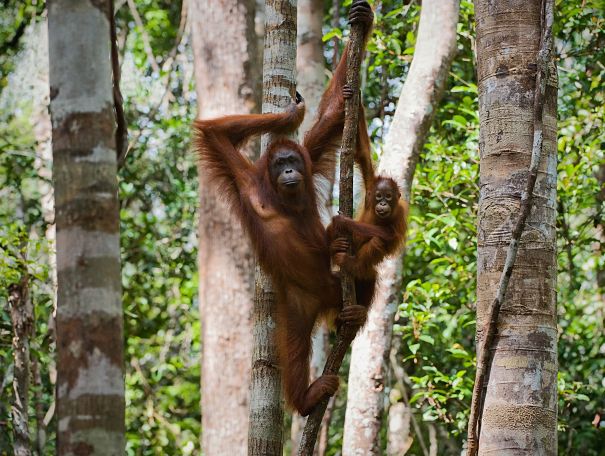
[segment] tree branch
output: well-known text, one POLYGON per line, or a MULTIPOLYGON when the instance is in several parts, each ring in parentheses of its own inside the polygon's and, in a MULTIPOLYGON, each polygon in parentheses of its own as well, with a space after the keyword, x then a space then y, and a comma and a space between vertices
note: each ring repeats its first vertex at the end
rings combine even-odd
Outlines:
MULTIPOLYGON (((162 66, 162 70, 166 75, 163 83, 164 87, 164 92, 159 101, 149 112, 146 116, 148 120, 146 126, 153 122, 154 118, 159 111, 165 100, 171 93, 170 87, 173 69, 175 64, 179 46, 183 39, 188 17, 188 9, 187 0, 182 0, 181 17, 179 27, 173 47, 170 51, 162 66)), ((131 140, 118 156, 118 167, 121 168, 125 163, 127 156, 136 145, 143 133, 143 127, 140 127, 135 133, 131 140)))
POLYGON ((495 336, 500 308, 504 300, 515 262, 524 226, 531 209, 531 203, 541 158, 543 142, 543 112, 546 86, 550 76, 550 67, 553 47, 552 28, 554 13, 554 0, 542 0, 542 32, 540 47, 537 58, 537 69, 534 102, 533 106, 534 122, 533 142, 529 172, 526 188, 521 197, 519 217, 512 233, 503 270, 501 274, 496 295, 488 311, 487 316, 488 325, 483 343, 477 350, 477 369, 472 398, 468 429, 468 456, 476 456, 479 446, 480 424, 482 413, 484 397, 484 388, 491 366, 490 350, 495 336))
MULTIPOLYGON (((353 184, 354 152, 357 135, 357 130, 359 110, 359 72, 364 41, 364 24, 356 23, 351 26, 350 44, 347 59, 347 83, 352 88, 353 96, 345 100, 345 121, 342 140, 340 163, 339 214, 349 217, 353 216, 353 184)), ((356 334, 356 329, 345 324, 341 326, 337 336, 337 340, 329 356, 323 371, 324 375, 337 375, 345 355, 356 334)), ((308 417, 301 440, 298 455, 305 456, 312 456, 318 433, 329 399, 325 397, 308 417)), ((343 296, 343 307, 356 304, 354 281, 350 274, 343 273, 341 277, 343 296)), ((348 245, 352 246, 351 238, 348 245)))
POLYGON ((128 0, 129 8, 137 26, 140 30, 145 52, 146 52, 149 63, 155 73, 160 73, 160 69, 158 64, 155 59, 152 48, 149 36, 145 28, 141 17, 137 10, 136 5, 133 0, 128 0))
POLYGON ((111 52, 112 75, 113 83, 113 94, 116 123, 115 137, 118 166, 120 165, 127 150, 127 140, 128 136, 127 125, 123 105, 123 97, 120 88, 121 73, 119 59, 115 18, 114 0, 109 1, 111 52))

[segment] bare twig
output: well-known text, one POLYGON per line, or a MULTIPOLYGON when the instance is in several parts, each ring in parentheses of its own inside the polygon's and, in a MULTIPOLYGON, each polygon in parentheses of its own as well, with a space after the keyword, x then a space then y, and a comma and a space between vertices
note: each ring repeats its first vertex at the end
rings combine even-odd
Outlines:
POLYGON ((137 26, 140 30, 145 52, 146 52, 149 63, 152 68, 154 72, 159 73, 160 71, 159 65, 155 59, 152 49, 150 39, 144 26, 142 19, 137 10, 136 5, 133 0, 128 0, 129 8, 137 26))
POLYGON ((472 398, 468 429, 468 445, 467 456, 473 456, 477 454, 479 444, 480 426, 484 397, 484 388, 491 366, 490 350, 495 336, 500 308, 505 296, 515 262, 525 222, 530 212, 533 192, 535 185, 542 153, 543 139, 543 111, 546 88, 549 78, 553 43, 552 38, 552 28, 554 13, 554 0, 542 0, 542 32, 540 48, 537 58, 537 69, 534 102, 533 106, 534 122, 533 142, 529 172, 526 188, 521 197, 519 217, 512 233, 503 270, 501 274, 495 298, 488 310, 487 319, 488 325, 483 343, 477 350, 477 369, 472 398))
MULTIPOLYGON (((359 108, 359 72, 364 41, 364 24, 356 23, 351 26, 350 44, 347 59, 347 84, 352 88, 353 96, 347 99, 345 103, 345 121, 342 140, 340 163, 339 214, 352 218, 353 213, 353 175, 354 153, 357 131, 359 108)), ((341 326, 337 336, 337 340, 329 356, 323 371, 323 375, 337 375, 345 355, 356 333, 356 329, 345 324, 341 326)), ((312 455, 317 436, 329 399, 325 397, 308 417, 302 436, 298 454, 308 456, 312 455)), ((343 273, 341 278, 343 293, 343 307, 356 304, 354 281, 350 274, 343 273)))
MULTIPOLYGON (((403 402, 406 407, 410 408, 409 398, 405 386, 405 377, 406 375, 404 369, 398 365, 395 355, 394 355, 393 350, 390 355, 391 368, 396 379, 396 383, 402 396, 403 402)), ((415 433, 424 456, 429 456, 429 452, 424 441, 424 437, 414 413, 411 413, 410 416, 415 433)))
POLYGON ((329 429, 338 393, 338 390, 335 395, 331 397, 328 403, 326 411, 324 415, 320 429, 318 442, 316 450, 318 450, 314 452, 314 456, 325 456, 328 448, 329 429))
MULTIPOLYGON (((186 27, 187 21, 187 13, 188 9, 187 0, 183 0, 181 11, 181 16, 179 28, 177 32, 175 43, 173 47, 170 51, 162 66, 162 70, 166 73, 164 84, 164 91, 160 100, 149 112, 146 117, 151 121, 159 111, 164 101, 171 92, 170 89, 171 77, 179 46, 182 41, 186 27)), ((127 156, 139 140, 143 132, 143 128, 139 128, 133 136, 131 140, 118 159, 118 166, 121 167, 125 162, 127 156)))
MULTIPOLYGON (((337 0, 333 0, 332 5, 333 10, 332 13, 332 26, 334 29, 338 27, 339 23, 340 14, 339 1, 337 0)), ((338 64, 339 56, 339 39, 336 35, 332 40, 333 44, 333 52, 332 65, 332 69, 335 70, 338 64)))

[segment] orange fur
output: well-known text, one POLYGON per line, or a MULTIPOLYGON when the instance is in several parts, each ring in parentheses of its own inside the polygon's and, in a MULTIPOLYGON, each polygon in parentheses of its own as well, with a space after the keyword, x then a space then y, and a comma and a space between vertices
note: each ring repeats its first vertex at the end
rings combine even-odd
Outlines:
POLYGON ((328 228, 328 236, 330 241, 333 261, 355 277, 357 304, 368 309, 374 298, 377 279, 377 266, 384 258, 397 252, 404 245, 407 228, 407 221, 408 206, 406 202, 400 199, 400 192, 396 183, 392 178, 383 176, 376 176, 371 162, 369 142, 365 120, 361 119, 359 127, 355 160, 362 172, 366 194, 363 208, 357 220, 341 216, 334 217, 332 223, 328 228), (392 205, 392 211, 389 217, 385 219, 381 219, 375 215, 375 194, 377 186, 382 183, 386 184, 396 197, 392 205), (333 242, 345 233, 350 233, 352 238, 353 256, 349 255, 335 248, 333 242))
MULTIPOLYGON (((317 118, 301 145, 282 137, 275 140, 269 147, 267 153, 253 164, 237 150, 252 136, 267 133, 282 135, 295 131, 304 118, 304 103, 292 104, 286 112, 276 114, 238 115, 194 122, 194 144, 200 160, 200 169, 230 205, 241 221, 251 241, 263 269, 271 276, 276 294, 277 322, 277 342, 286 400, 303 415, 309 414, 320 400, 336 391, 338 384, 337 375, 323 375, 309 386, 309 360, 311 349, 311 334, 318 319, 338 313, 342 305, 340 280, 330 273, 330 258, 327 234, 320 221, 312 177, 317 174, 331 178, 344 123, 344 100, 341 92, 346 79, 346 58, 342 58, 321 101, 317 118), (303 184, 293 195, 283 197, 278 191, 269 171, 272 155, 283 148, 297 153, 304 159, 303 184)), ((355 0, 352 8, 353 20, 366 24, 366 38, 369 33, 373 15, 368 3, 355 0)))

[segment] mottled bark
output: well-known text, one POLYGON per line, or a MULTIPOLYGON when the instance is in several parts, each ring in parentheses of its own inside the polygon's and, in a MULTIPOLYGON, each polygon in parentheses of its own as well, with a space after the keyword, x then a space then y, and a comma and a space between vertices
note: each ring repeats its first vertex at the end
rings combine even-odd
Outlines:
POLYGON ((508 281, 508 289, 503 297, 493 344, 488 344, 492 357, 480 424, 479 454, 520 455, 532 454, 553 455, 557 453, 557 394, 556 383, 557 363, 555 218, 556 214, 556 77, 554 71, 546 86, 542 116, 535 115, 536 71, 539 67, 538 52, 541 39, 542 1, 507 0, 499 2, 477 0, 475 4, 477 31, 477 51, 480 121, 480 195, 478 221, 477 344, 479 351, 488 339, 486 331, 502 281, 508 281), (524 207, 523 201, 528 201, 527 182, 537 175, 529 216, 521 235, 519 226, 524 207), (543 141, 541 159, 535 175, 529 172, 535 133, 543 141), (510 255, 517 243, 512 229, 520 235, 516 260, 510 255), (513 263, 512 275, 501 273, 506 263, 513 263), (534 131, 534 119, 539 120, 534 131))
MULTIPOLYGON (((277 349, 275 342, 275 301, 271 281, 267 274, 257 267, 253 325, 254 331, 251 386, 250 421, 248 433, 248 454, 252 456, 260 456, 283 455, 283 421, 284 413, 281 386, 281 374, 279 368, 277 349)), ((262 113, 279 112, 289 105, 295 97, 296 85, 296 2, 288 0, 265 0, 265 33, 263 59, 263 70, 262 113)), ((272 139, 270 135, 263 135, 261 142, 261 153, 265 152, 272 139)))
MULTIPOLYGON (((445 86, 452 60, 456 51, 456 28, 459 6, 458 0, 423 0, 416 47, 413 60, 399 99, 393 121, 387 134, 378 172, 395 178, 402 191, 402 197, 409 201, 415 167, 445 86)), ((384 392, 387 360, 390 350, 394 318, 400 298, 401 274, 402 255, 386 259, 380 266, 377 293, 368 316, 368 322, 353 343, 349 381, 343 445, 343 456, 380 454, 380 434, 384 413, 384 392)))
MULTIPOLYGON (((230 212, 220 197, 206 184, 203 173, 199 173, 200 179, 199 266, 199 304, 202 323, 202 449, 205 454, 222 454, 245 455, 248 421, 250 362, 252 351, 252 313, 254 282, 254 259, 250 244, 238 221, 230 212)), ((195 0, 190 2, 190 12, 196 86, 200 119, 230 114, 258 112, 259 70, 257 59, 257 42, 254 28, 255 0, 195 0)), ((258 153, 252 146, 245 151, 253 159, 258 153)))
POLYGON ((57 360, 58 368, 57 391, 57 451, 59 455, 94 454, 120 455, 124 454, 124 388, 123 352, 117 175, 110 55, 109 0, 98 0, 94 2, 75 2, 68 0, 53 0, 48 2, 50 84, 53 149, 53 170, 57 232, 58 303, 57 314, 57 360))
POLYGON ((13 447, 15 456, 31 456, 31 450, 28 409, 29 399, 30 371, 30 341, 33 330, 33 308, 29 296, 29 276, 24 264, 19 282, 12 284, 8 287, 8 303, 10 310, 13 333, 12 344, 14 365, 13 376, 13 403, 11 409, 11 414, 13 430, 13 447))

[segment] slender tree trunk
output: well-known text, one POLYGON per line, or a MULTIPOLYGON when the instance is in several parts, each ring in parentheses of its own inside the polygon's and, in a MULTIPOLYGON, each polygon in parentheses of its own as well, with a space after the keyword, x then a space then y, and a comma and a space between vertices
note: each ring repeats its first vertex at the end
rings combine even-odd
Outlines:
MULTIPOLYGON (((299 136, 301 140, 314 121, 319 103, 324 90, 325 68, 323 53, 322 31, 323 17, 323 0, 299 0, 297 11, 297 58, 296 62, 297 76, 297 89, 305 99, 306 111, 305 118, 299 130, 299 136)), ((328 343, 327 339, 328 335, 327 327, 323 323, 317 329, 313 337, 312 346, 312 355, 310 365, 310 382, 320 376, 327 357, 328 343)), ((327 192, 320 197, 321 216, 324 223, 329 223, 331 216, 328 209, 331 204, 331 196, 332 182, 321 182, 321 189, 327 192)), ((297 414, 293 414, 291 431, 292 451, 294 455, 298 447, 305 419, 297 414)))
POLYGON ((43 387, 40 372, 40 364, 37 358, 35 356, 31 358, 32 374, 32 382, 34 389, 34 393, 33 397, 34 401, 35 419, 36 426, 35 439, 35 444, 36 454, 40 456, 44 455, 44 449, 46 441, 46 426, 44 422, 44 414, 42 396, 43 387))
POLYGON ((405 454, 411 446, 413 442, 411 435, 411 421, 412 409, 402 402, 397 402, 389 407, 388 418, 387 441, 387 456, 400 456, 405 454))
POLYGON ((12 343, 14 364, 13 381, 13 392, 14 396, 11 411, 13 430, 13 447, 15 456, 31 456, 31 449, 28 412, 30 377, 30 341, 33 330, 33 308, 29 296, 29 278, 26 266, 22 265, 21 279, 16 283, 11 284, 8 288, 8 302, 10 310, 13 333, 12 343))
MULTIPOLYGON (((596 211, 597 215, 595 220, 596 226, 598 243, 597 248, 597 252, 604 256, 605 252, 605 215, 602 208, 605 207, 605 163, 602 163, 597 170, 596 176, 600 186, 600 190, 597 194, 596 198, 598 206, 596 211)), ((600 311, 602 315, 605 313, 605 266, 597 266, 597 274, 596 281, 602 301, 604 305, 600 311)), ((570 257, 570 264, 572 260, 570 257)))
POLYGON ((298 90, 305 99, 306 111, 305 118, 299 129, 301 138, 310 127, 314 121, 319 103, 324 90, 325 70, 322 36, 323 14, 323 0, 298 0, 297 17, 298 27, 297 40, 297 59, 296 63, 298 90))
POLYGON ((123 455, 125 450, 124 430, 123 331, 121 296, 118 195, 111 66, 110 61, 110 32, 109 1, 75 2, 68 0, 52 0, 48 2, 50 83, 53 148, 53 174, 55 190, 58 287, 57 330, 57 356, 58 368, 57 391, 58 418, 57 445, 59 455, 94 454, 123 455))
MULTIPOLYGON (((543 151, 532 203, 532 210, 527 220, 506 294, 500 310, 496 335, 490 348, 493 358, 487 386, 480 425, 479 454, 486 455, 557 455, 557 396, 556 255, 555 235, 556 197, 556 71, 547 84, 543 114, 543 151)), ((487 0, 475 0, 480 121, 480 195, 478 221, 477 347, 483 344, 488 323, 488 310, 495 298, 511 237, 511 233, 519 217, 520 201, 527 184, 534 133, 534 100, 537 58, 541 34, 542 1, 503 0, 498 2, 487 0)))
MULTIPOLYGON (((401 94, 390 130, 385 140, 384 152, 378 169, 379 173, 393 176, 401 187, 403 199, 409 200, 415 167, 446 83, 451 63, 456 51, 456 28, 459 6, 458 0, 423 0, 417 42, 413 61, 401 94)), ((401 255, 384 261, 379 270, 380 278, 375 299, 368 316, 368 322, 354 341, 350 367, 343 447, 343 456, 381 454, 380 433, 383 416, 386 364, 390 350, 393 322, 399 299, 401 255)))
MULTIPOLYGON (((217 194, 210 189, 200 172, 199 273, 200 311, 202 322, 202 451, 209 455, 218 454, 245 455, 248 419, 250 364, 252 345, 252 318, 254 257, 249 242, 240 225, 217 194)), ((254 26, 255 0, 191 0, 190 9, 199 118, 209 118, 230 114, 258 112, 259 68, 257 57, 257 42, 254 26)), ((253 159, 257 154, 257 150, 250 146, 245 152, 253 159)))
MULTIPOLYGON (((34 134, 37 142, 34 166, 40 179, 39 189, 41 197, 40 203, 42 211, 42 215, 46 225, 45 237, 50 248, 48 252, 48 262, 53 310, 48 319, 48 331, 50 340, 55 340, 55 320, 57 304, 57 273, 56 242, 56 229, 54 203, 54 190, 52 184, 52 126, 48 108, 50 103, 48 57, 48 23, 45 21, 37 24, 35 29, 37 48, 43 59, 36 67, 35 79, 40 86, 40 93, 34 104, 33 120, 34 124, 34 134)), ((33 398, 36 420, 36 430, 35 447, 39 456, 43 456, 46 443, 46 429, 44 405, 42 395, 42 384, 39 359, 34 355, 32 359, 32 373, 35 390, 33 398)), ((50 407, 54 408, 54 402, 50 407)))
MULTIPOLYGON (((283 420, 284 414, 281 381, 275 337, 275 300, 270 278, 257 265, 256 272, 256 292, 254 306, 254 334, 252 363, 250 421, 248 436, 248 455, 259 456, 283 455, 283 420)), ((288 0, 265 0, 265 34, 263 60, 263 90, 262 113, 279 112, 289 105, 295 97, 296 85, 296 1, 288 0)), ((265 152, 272 139, 270 135, 263 135, 261 144, 261 153, 265 152)))

